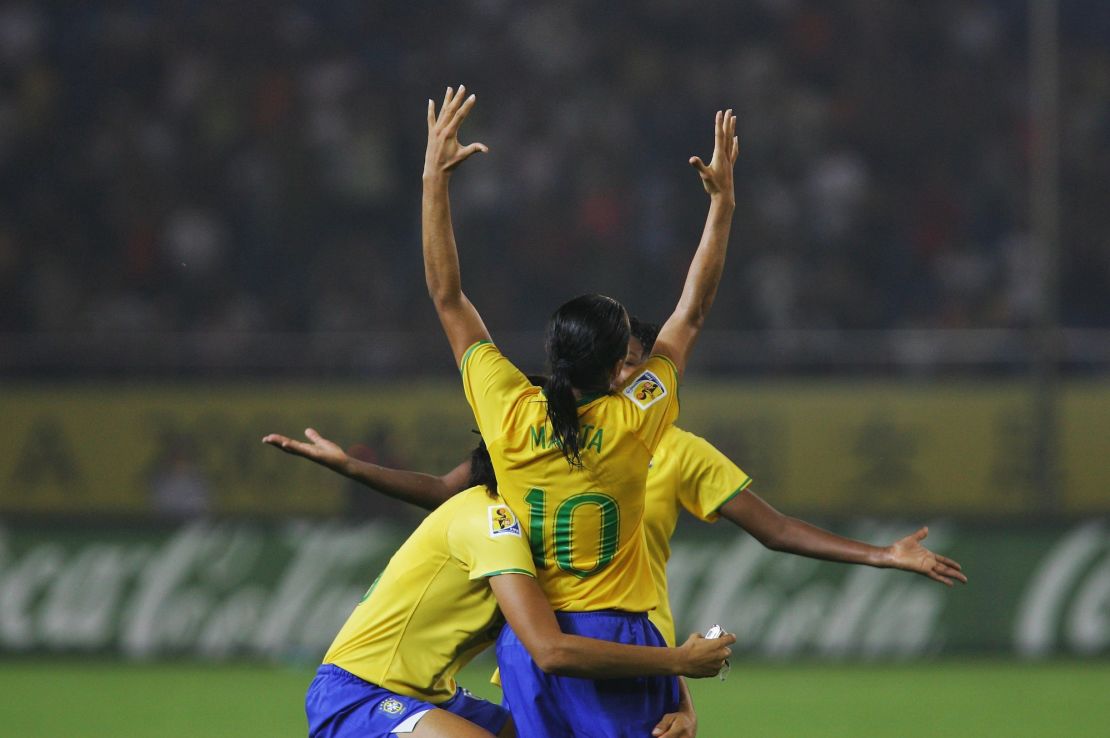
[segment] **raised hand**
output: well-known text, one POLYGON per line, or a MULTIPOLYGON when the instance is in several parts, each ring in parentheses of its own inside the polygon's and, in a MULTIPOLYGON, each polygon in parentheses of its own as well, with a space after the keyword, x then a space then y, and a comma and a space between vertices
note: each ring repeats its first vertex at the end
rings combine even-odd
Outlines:
POLYGON ((928 527, 922 527, 918 531, 888 546, 888 553, 892 567, 918 573, 951 587, 956 580, 966 584, 968 580, 959 563, 949 558, 936 554, 920 544, 928 536, 928 527))
POLYGON ((700 174, 703 186, 710 197, 724 197, 731 202, 735 202, 733 179, 733 168, 738 155, 738 139, 735 134, 736 118, 731 109, 723 112, 717 111, 715 121, 715 145, 711 161, 708 166, 697 156, 691 157, 689 162, 700 174))
POLYGON ((731 652, 728 646, 736 642, 736 636, 724 632, 720 637, 708 639, 698 633, 693 633, 679 649, 684 653, 684 660, 683 675, 694 678, 702 678, 714 676, 721 672, 731 652))
POLYGON ((276 447, 287 453, 308 459, 340 473, 344 473, 351 458, 340 446, 322 436, 312 428, 306 428, 305 435, 311 443, 294 440, 279 434, 269 434, 262 438, 263 442, 276 447))
POLYGON ((476 95, 465 96, 466 88, 461 84, 456 91, 448 87, 438 117, 433 100, 429 99, 427 116, 428 128, 428 141, 425 160, 424 177, 449 173, 465 160, 478 151, 488 153, 488 147, 481 143, 473 143, 466 146, 461 145, 458 139, 459 128, 476 102, 476 95))

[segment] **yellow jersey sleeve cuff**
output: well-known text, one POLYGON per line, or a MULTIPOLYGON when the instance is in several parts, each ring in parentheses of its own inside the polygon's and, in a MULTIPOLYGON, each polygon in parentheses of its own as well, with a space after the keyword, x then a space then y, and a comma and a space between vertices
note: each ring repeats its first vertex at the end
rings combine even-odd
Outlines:
POLYGON ((474 351, 474 350, 483 345, 493 343, 489 340, 479 340, 467 348, 460 362, 459 367, 460 373, 464 372, 467 362, 474 351))
POLYGON ((749 487, 753 481, 750 476, 745 479, 741 485, 732 492, 719 503, 713 509, 706 517, 707 521, 714 522, 719 518, 721 506, 722 507, 749 487))
POLYGON ((489 578, 504 574, 522 574, 536 579, 535 573, 524 569, 514 568, 508 568, 506 569, 498 570, 473 576, 472 579, 489 578))

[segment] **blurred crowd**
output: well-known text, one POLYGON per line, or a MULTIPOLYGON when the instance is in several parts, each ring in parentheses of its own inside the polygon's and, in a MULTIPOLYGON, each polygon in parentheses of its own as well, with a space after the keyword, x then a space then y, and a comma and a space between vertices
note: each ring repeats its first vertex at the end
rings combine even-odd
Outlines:
MULTIPOLYGON (((730 105, 738 110, 741 144, 733 249, 710 327, 753 330, 803 328, 1003 328, 1029 325, 1038 311, 1040 259, 1030 236, 1030 80, 1026 3, 1013 1, 764 0, 685 3, 656 0, 541 3, 239 0, 233 3, 128 1, 49 4, 26 1, 0 4, 0 332, 251 332, 436 331, 420 267, 419 206, 426 100, 463 81, 480 99, 461 137, 489 144, 491 151, 464 164, 451 185, 465 287, 495 331, 537 329, 556 305, 575 293, 603 290, 650 320, 672 307, 705 216, 706 198, 686 159, 711 154, 713 112, 730 105)), ((1061 320, 1068 326, 1110 328, 1110 4, 1096 0, 1061 0, 1061 320)))

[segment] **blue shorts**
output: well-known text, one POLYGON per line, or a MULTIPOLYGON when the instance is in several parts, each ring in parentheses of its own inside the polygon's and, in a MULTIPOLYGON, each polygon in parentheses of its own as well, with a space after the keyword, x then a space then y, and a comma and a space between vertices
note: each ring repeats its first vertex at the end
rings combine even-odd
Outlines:
POLYGON ((452 698, 444 703, 434 704, 415 698, 400 695, 366 681, 335 665, 323 664, 319 669, 307 692, 305 705, 310 738, 383 738, 412 732, 423 713, 438 708, 456 714, 497 735, 507 722, 509 715, 506 709, 476 697, 460 688, 452 698))
MULTIPOLYGON (((511 711, 518 734, 530 738, 600 738, 647 737, 665 713, 678 711, 679 687, 677 677, 648 677, 594 680, 545 674, 536 664, 510 627, 505 624, 496 643, 505 706, 511 711)), ((610 611, 572 613, 562 612, 555 613, 561 628, 565 633, 637 645, 666 646, 664 639, 645 614, 610 611)))

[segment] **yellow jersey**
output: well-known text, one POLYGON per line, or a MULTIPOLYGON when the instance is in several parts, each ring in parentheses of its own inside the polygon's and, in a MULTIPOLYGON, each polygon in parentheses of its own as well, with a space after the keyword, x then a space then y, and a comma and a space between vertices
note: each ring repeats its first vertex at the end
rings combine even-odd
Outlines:
POLYGON ((666 566, 671 553, 670 544, 681 506, 697 518, 707 522, 716 522, 719 508, 750 485, 752 479, 705 439, 671 425, 664 435, 651 462, 647 477, 644 531, 651 572, 658 595, 658 606, 649 613, 649 618, 660 631, 669 645, 675 646, 675 626, 669 602, 666 566))
POLYGON ((652 356, 638 371, 634 379, 621 391, 582 399, 579 404, 581 468, 572 468, 553 439, 544 396, 491 342, 483 341, 469 347, 460 364, 465 393, 490 453, 502 497, 522 521, 531 548, 539 583, 556 611, 584 611, 605 609, 644 612, 657 606, 657 592, 651 577, 642 526, 648 464, 663 434, 678 415, 677 372, 673 363, 663 356, 652 356))
MULTIPOLYGON (((644 532, 651 573, 657 590, 658 606, 647 614, 670 646, 676 645, 675 627, 669 599, 666 567, 670 556, 670 542, 682 507, 701 520, 712 523, 719 519, 719 508, 751 485, 751 478, 706 440, 672 425, 664 434, 651 461, 647 477, 644 532)), ((490 682, 500 686, 500 676, 496 671, 490 682)))
POLYGON ((474 487, 457 494, 427 516, 395 554, 342 627, 324 657, 323 664, 335 664, 360 678, 397 693, 438 704, 451 698, 456 692, 455 673, 495 640, 503 621, 486 578, 506 573, 536 574, 520 521, 503 501, 490 495, 485 487, 474 487))

